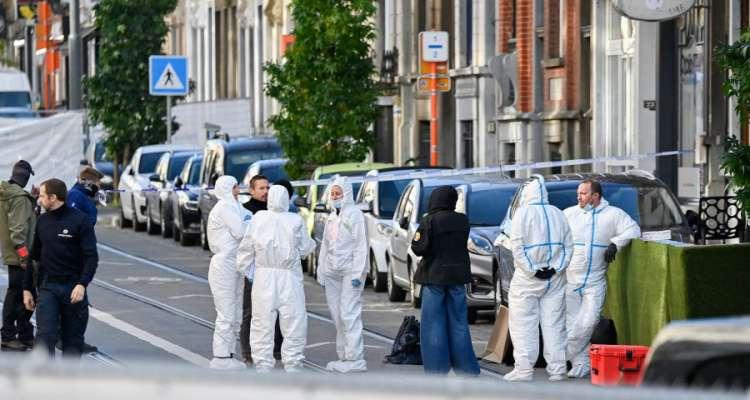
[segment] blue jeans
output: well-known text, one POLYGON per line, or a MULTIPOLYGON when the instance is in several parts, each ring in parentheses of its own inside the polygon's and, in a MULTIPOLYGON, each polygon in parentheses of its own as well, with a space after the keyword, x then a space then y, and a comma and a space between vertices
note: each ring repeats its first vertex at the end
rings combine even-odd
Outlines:
POLYGON ((81 356, 84 340, 84 335, 88 320, 88 299, 86 293, 82 301, 74 304, 70 303, 70 296, 75 284, 44 282, 39 290, 38 305, 36 312, 36 317, 38 325, 37 340, 45 346, 50 356, 54 357, 56 345, 58 338, 62 340, 63 356, 77 358, 81 356))
POLYGON ((425 372, 433 374, 447 374, 452 368, 456 374, 476 376, 481 372, 473 349, 467 318, 467 309, 465 287, 461 285, 424 285, 422 289, 422 307, 420 332, 421 352, 425 372))

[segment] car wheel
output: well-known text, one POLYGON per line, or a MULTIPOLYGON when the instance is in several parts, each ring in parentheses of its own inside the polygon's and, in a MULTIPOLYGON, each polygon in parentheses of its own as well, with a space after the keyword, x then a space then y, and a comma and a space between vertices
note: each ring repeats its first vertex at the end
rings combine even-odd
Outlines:
POLYGON ((477 323, 478 316, 478 310, 475 308, 468 308, 467 311, 467 322, 472 325, 477 323))
POLYGON ((410 277, 410 302, 413 307, 417 309, 421 309, 421 297, 418 292, 418 287, 414 279, 415 269, 411 265, 410 261, 409 273, 410 277))
POLYGON ((138 222, 135 202, 133 199, 132 204, 132 218, 134 231, 139 232, 145 231, 146 229, 146 224, 138 222))
POLYGON ((167 222, 166 214, 166 210, 162 209, 160 213, 160 228, 162 237, 167 238, 171 237, 173 233, 171 223, 167 222))
POLYGON ((387 289, 387 272, 383 273, 378 271, 376 262, 373 255, 371 253, 370 264, 370 275, 372 282, 373 290, 376 292, 385 292, 387 289))
POLYGON ((388 261, 387 284, 387 289, 388 297, 389 301, 394 302, 403 302, 405 299, 406 291, 401 288, 396 284, 394 280, 393 273, 390 260, 388 261))
POLYGON ((201 221, 201 228, 200 239, 201 245, 204 250, 209 250, 209 245, 207 237, 205 222, 201 221))
POLYGON ((127 219, 124 214, 124 211, 121 204, 120 208, 120 212, 118 224, 119 228, 123 229, 131 227, 132 223, 132 221, 127 219))
POLYGON ((194 245, 195 239, 193 235, 189 235, 187 234, 181 233, 179 239, 180 245, 185 247, 194 245))

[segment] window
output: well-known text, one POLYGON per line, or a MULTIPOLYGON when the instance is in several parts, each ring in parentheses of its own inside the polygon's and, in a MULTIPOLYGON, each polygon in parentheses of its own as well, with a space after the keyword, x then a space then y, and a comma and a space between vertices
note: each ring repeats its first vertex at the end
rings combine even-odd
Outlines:
POLYGON ((378 183, 373 182, 372 185, 379 184, 379 196, 378 213, 381 218, 392 218, 398 201, 401 195, 410 181, 408 180, 389 181, 385 181, 378 183))
POLYGON ((465 55, 464 66, 471 66, 473 59, 473 0, 468 0, 464 3, 466 4, 465 13, 465 25, 466 29, 464 33, 465 35, 464 39, 465 55))
POLYGON ((419 165, 426 166, 430 165, 430 122, 421 120, 418 125, 419 133, 419 152, 418 157, 419 165))
POLYGON ((200 159, 193 161, 191 167, 190 166, 189 176, 187 182, 191 185, 198 185, 200 182, 200 175, 201 163, 200 159))
POLYGON ((465 168, 474 168, 474 156, 473 152, 474 146, 473 137, 473 121, 461 121, 460 124, 462 146, 463 156, 463 161, 465 168))
POLYGON ((166 171, 166 177, 167 181, 171 181, 180 173, 189 157, 190 156, 181 156, 179 157, 172 157, 169 163, 168 167, 166 171))
POLYGON ((397 217, 399 221, 404 215, 404 211, 407 200, 411 194, 411 192, 414 190, 412 185, 406 189, 400 200, 397 210, 396 217, 397 217))
POLYGON ((157 164, 159 160, 165 152, 158 152, 156 153, 146 153, 141 155, 138 167, 138 174, 150 174, 155 172, 157 164))
POLYGON ((470 196, 468 196, 468 202, 467 206, 468 212, 467 216, 471 226, 499 226, 505 215, 514 193, 512 189, 495 189, 493 190, 484 190, 471 192, 470 196))
MULTIPOLYGON (((515 143, 504 143, 503 145, 505 164, 511 165, 515 164, 516 160, 515 150, 516 146, 515 143)), ((509 171, 505 173, 511 177, 515 177, 516 171, 509 171)))
POLYGON ((546 58, 551 59, 562 58, 564 54, 563 50, 565 42, 565 4, 564 0, 548 0, 546 4, 548 8, 545 14, 546 18, 545 25, 545 42, 546 58))
POLYGON ((279 149, 263 149, 259 150, 249 150, 227 153, 226 158, 224 173, 233 176, 239 181, 241 181, 245 174, 249 165, 257 161, 261 160, 277 158, 281 155, 279 149))

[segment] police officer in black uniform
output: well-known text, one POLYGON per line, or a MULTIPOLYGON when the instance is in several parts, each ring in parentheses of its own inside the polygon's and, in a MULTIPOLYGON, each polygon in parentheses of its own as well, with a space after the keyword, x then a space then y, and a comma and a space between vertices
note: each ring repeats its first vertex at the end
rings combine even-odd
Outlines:
MULTIPOLYGON (((37 340, 46 347, 50 356, 54 358, 55 344, 60 336, 63 344, 63 355, 80 358, 84 341, 84 335, 88 320, 88 303, 86 288, 93 278, 98 264, 98 255, 94 228, 85 214, 65 204, 67 189, 65 184, 57 179, 50 179, 41 184, 39 198, 46 212, 38 218, 31 254, 31 258, 39 264, 39 281, 37 319, 38 327, 37 340)), ((32 290, 34 285, 32 269, 27 267, 24 283, 24 303, 27 309, 33 310, 35 306, 32 290)))

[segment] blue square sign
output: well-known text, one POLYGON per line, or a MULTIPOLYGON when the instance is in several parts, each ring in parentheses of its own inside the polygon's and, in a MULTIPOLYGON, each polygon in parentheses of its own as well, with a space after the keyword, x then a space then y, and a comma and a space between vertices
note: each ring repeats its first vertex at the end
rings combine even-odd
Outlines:
POLYGON ((149 57, 149 91, 151 95, 158 96, 183 96, 188 94, 188 61, 186 56, 169 56, 155 55, 149 57))

